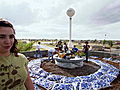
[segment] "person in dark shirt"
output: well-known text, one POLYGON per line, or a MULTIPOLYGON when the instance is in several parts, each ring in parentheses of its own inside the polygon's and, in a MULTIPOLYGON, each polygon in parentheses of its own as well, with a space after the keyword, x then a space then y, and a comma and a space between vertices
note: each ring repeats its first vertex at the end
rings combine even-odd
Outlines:
POLYGON ((59 48, 60 52, 63 52, 63 48, 62 41, 59 41, 57 45, 55 46, 59 48))
POLYGON ((65 41, 63 47, 65 54, 68 50, 68 47, 65 41))
POLYGON ((86 58, 86 62, 88 62, 89 51, 90 45, 88 45, 88 40, 87 42, 86 40, 85 45, 83 45, 83 51, 85 54, 86 58))

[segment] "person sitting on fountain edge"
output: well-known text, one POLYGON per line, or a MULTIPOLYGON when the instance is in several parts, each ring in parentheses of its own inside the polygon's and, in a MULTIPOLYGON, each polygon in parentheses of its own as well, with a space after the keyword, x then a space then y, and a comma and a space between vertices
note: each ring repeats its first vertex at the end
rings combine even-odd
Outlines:
POLYGON ((75 44, 74 47, 72 49, 72 53, 74 54, 78 52, 78 49, 75 44))

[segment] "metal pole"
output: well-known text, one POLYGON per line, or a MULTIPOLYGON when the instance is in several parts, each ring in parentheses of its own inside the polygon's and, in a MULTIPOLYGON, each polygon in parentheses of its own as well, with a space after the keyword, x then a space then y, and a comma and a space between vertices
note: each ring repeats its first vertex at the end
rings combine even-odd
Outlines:
POLYGON ((69 43, 68 44, 69 48, 72 48, 73 46, 71 39, 72 34, 71 36, 72 32, 72 18, 70 16, 70 21, 69 30, 70 28, 69 33, 69 43))
POLYGON ((69 39, 70 44, 71 42, 71 32, 72 34, 71 29, 72 24, 71 21, 72 23, 72 18, 70 16, 70 27, 69 36, 70 34, 69 39))

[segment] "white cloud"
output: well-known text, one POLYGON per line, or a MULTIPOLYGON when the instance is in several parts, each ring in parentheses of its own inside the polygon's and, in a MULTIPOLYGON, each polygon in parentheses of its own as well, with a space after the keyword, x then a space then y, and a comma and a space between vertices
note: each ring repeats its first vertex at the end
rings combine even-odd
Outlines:
POLYGON ((96 23, 97 24, 106 24, 115 23, 120 21, 120 1, 119 0, 115 0, 117 1, 114 1, 102 8, 97 12, 95 17, 94 20, 96 23))
POLYGON ((37 13, 36 13, 32 11, 31 10, 28 3, 22 3, 24 2, 16 4, 10 5, 12 4, 6 4, 8 3, 0 5, 1 6, 0 9, 0 14, 1 16, 0 17, 5 18, 13 22, 14 24, 19 25, 26 25, 30 24, 34 22, 37 16, 37 13))
POLYGON ((0 16, 9 20, 15 25, 15 28, 17 33, 17 37, 20 38, 59 38, 63 38, 68 39, 69 37, 69 18, 66 14, 67 9, 71 7, 75 9, 75 15, 73 16, 72 23, 72 39, 104 39, 104 35, 107 34, 109 40, 110 39, 118 39, 120 38, 118 34, 120 33, 119 29, 120 27, 119 23, 120 17, 119 19, 120 12, 120 8, 119 10, 120 5, 120 1, 118 0, 70 0, 18 0, 20 1, 12 0, 1 0, 0 5, 0 16), (116 30, 116 33, 112 31, 116 30))

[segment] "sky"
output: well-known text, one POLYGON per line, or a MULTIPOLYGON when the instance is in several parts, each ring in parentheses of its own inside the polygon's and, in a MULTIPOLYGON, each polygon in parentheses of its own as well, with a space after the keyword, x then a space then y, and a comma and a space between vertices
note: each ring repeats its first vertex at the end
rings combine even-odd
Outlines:
POLYGON ((101 40, 105 39, 108 40, 120 40, 120 0, 0 0, 0 18, 3 18, 9 21, 13 24, 16 31, 16 38, 19 39, 68 39, 69 41, 69 35, 70 27, 69 22, 70 24, 69 17, 66 13, 69 8, 73 8, 75 10, 75 14, 72 18, 71 33, 71 39, 74 40, 96 40, 94 39, 101 40))

